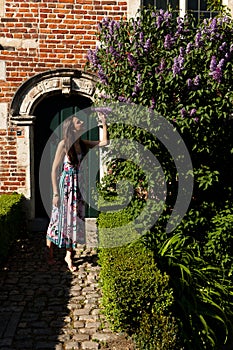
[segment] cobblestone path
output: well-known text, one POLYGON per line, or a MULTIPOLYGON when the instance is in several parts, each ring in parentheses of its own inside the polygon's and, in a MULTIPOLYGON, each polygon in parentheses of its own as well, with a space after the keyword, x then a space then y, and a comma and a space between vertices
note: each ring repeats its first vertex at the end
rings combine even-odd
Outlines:
POLYGON ((48 266, 45 257, 45 233, 32 233, 17 241, 12 250, 8 261, 1 267, 0 276, 0 350, 7 350, 38 350, 66 350, 85 349, 92 350, 96 349, 127 350, 133 350, 133 344, 122 335, 111 332, 101 312, 99 303, 101 295, 98 285, 98 277, 100 268, 97 263, 97 256, 95 248, 78 247, 74 259, 75 265, 79 268, 73 273, 69 272, 64 262, 64 250, 55 248, 56 265, 48 266))

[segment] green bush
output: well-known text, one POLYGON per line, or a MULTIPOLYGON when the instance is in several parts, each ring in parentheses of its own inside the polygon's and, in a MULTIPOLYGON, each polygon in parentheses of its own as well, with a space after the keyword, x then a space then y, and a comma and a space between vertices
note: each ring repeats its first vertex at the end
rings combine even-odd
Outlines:
POLYGON ((23 212, 22 205, 24 198, 24 196, 20 194, 15 193, 13 194, 4 194, 0 196, 0 262, 2 262, 7 255, 9 251, 10 247, 14 240, 18 237, 22 230, 23 225, 25 224, 23 212))
MULTIPOLYGON (((139 239, 130 244, 126 244, 120 247, 106 248, 101 248, 99 252, 99 262, 101 266, 100 279, 103 295, 102 301, 105 315, 112 325, 113 329, 117 331, 124 331, 135 338, 136 342, 140 349, 148 350, 161 349, 159 350, 177 349, 178 339, 177 335, 178 331, 175 321, 171 313, 171 308, 173 304, 173 298, 172 289, 168 286, 169 278, 165 273, 161 273, 157 266, 151 251, 147 250, 139 239)), ((125 211, 124 215, 117 213, 101 213, 98 219, 98 224, 100 243, 106 242, 107 238, 106 233, 106 225, 111 229, 107 232, 114 232, 114 227, 121 223, 121 225, 129 219, 125 211)), ((128 235, 123 226, 121 237, 128 235)))
MULTIPOLYGON (((133 112, 133 105, 148 107, 150 115, 145 114, 143 120, 140 113, 125 113, 125 119, 113 109, 108 113, 109 131, 111 143, 107 153, 112 160, 108 165, 108 174, 103 178, 100 194, 107 199, 115 198, 122 181, 127 179, 134 187, 134 195, 131 200, 139 204, 130 204, 121 213, 101 214, 100 225, 100 238, 104 244, 110 242, 116 244, 130 232, 134 232, 132 225, 125 225, 123 216, 128 214, 127 222, 136 221, 138 210, 149 202, 145 195, 147 188, 153 185, 154 178, 144 177, 131 163, 131 159, 143 169, 146 152, 140 152, 133 142, 130 147, 118 140, 124 139, 136 141, 155 156, 163 168, 167 189, 167 195, 164 210, 148 234, 144 232, 143 243, 147 249, 145 255, 153 253, 161 275, 165 274, 169 276, 169 286, 173 291, 174 301, 172 310, 178 324, 185 349, 220 349, 231 332, 233 296, 232 289, 232 212, 227 208, 226 203, 232 203, 232 172, 233 142, 232 103, 233 99, 232 84, 232 60, 233 48, 232 44, 233 22, 231 17, 225 13, 217 17, 195 23, 192 16, 177 17, 177 13, 160 11, 152 8, 140 10, 137 17, 117 22, 108 18, 103 19, 99 26, 99 43, 97 49, 89 51, 88 60, 91 68, 97 72, 100 79, 97 102, 105 106, 113 105, 111 101, 128 104, 133 112), (179 193, 180 175, 164 145, 157 139, 154 124, 156 114, 153 110, 157 112, 173 125, 180 134, 187 147, 191 157, 193 166, 194 188, 188 211, 176 231, 169 233, 166 229, 167 221, 172 214, 179 193), (124 162, 115 156, 119 154, 133 155, 124 162)), ((116 248, 108 252, 110 256, 114 251, 113 267, 109 261, 108 272, 115 285, 110 284, 113 300, 109 305, 109 312, 114 320, 119 320, 117 310, 121 309, 117 301, 118 294, 131 306, 134 302, 128 303, 129 292, 136 299, 135 294, 138 290, 132 281, 131 273, 126 277, 124 294, 119 280, 119 290, 114 278, 121 277, 115 267, 119 258, 126 267, 129 256, 127 249, 132 249, 133 244, 115 252, 116 248)), ((142 339, 146 339, 144 321, 147 317, 141 316, 142 339)), ((156 278, 152 273, 148 278, 147 271, 151 271, 147 265, 146 275, 151 285, 156 278)), ((147 217, 140 219, 142 226, 147 227, 147 217)), ((152 339, 157 339, 156 331, 150 334, 152 339)), ((126 325, 131 318, 127 318, 123 321, 126 325)), ((150 314, 150 326, 154 322, 150 314)), ((150 210, 151 216, 158 212, 150 210)), ((141 349, 146 349, 145 341, 141 349)), ((141 311, 143 305, 138 304, 141 311)), ((133 262, 138 267, 138 261, 133 262)))

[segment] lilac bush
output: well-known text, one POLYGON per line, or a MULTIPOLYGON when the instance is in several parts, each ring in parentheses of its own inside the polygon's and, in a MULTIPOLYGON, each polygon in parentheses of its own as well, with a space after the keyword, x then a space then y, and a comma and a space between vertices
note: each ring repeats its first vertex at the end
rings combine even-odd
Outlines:
MULTIPOLYGON (((192 18, 187 16, 180 18, 175 13, 161 10, 143 10, 137 18, 117 22, 105 17, 100 24, 98 33, 100 45, 94 50, 90 50, 88 54, 88 61, 91 69, 97 72, 100 81, 99 88, 107 97, 101 102, 116 101, 125 101, 142 105, 153 109, 172 122, 186 140, 190 151, 193 155, 194 168, 200 167, 200 163, 211 163, 214 170, 218 170, 219 144, 220 140, 230 148, 228 128, 231 124, 233 95, 232 86, 233 27, 231 17, 224 15, 218 18, 206 19, 197 26, 192 18)), ((224 161, 223 145, 221 145, 221 162, 224 161)), ((205 182, 204 175, 198 179, 205 182)), ((205 187, 200 182, 198 187, 205 187)))
MULTIPOLYGON (((223 267, 224 274, 220 284, 216 274, 216 286, 208 284, 206 276, 209 294, 203 300, 204 288, 196 274, 191 288, 183 298, 192 312, 188 314, 187 323, 192 323, 192 334, 186 337, 198 342, 195 348, 210 349, 218 348, 216 344, 224 339, 216 339, 213 330, 208 328, 211 311, 213 318, 209 324, 215 324, 214 316, 222 317, 221 311, 232 307, 232 290, 229 289, 229 301, 223 294, 225 280, 232 285, 233 259, 231 259, 231 270, 226 271, 222 264, 223 256, 217 252, 224 251, 233 256, 229 249, 230 232, 225 246, 214 247, 208 239, 211 217, 221 210, 226 209, 226 203, 232 203, 233 195, 232 177, 233 143, 233 91, 232 87, 233 55, 233 27, 231 17, 225 14, 212 19, 205 19, 197 25, 191 16, 179 17, 173 12, 152 9, 140 11, 137 18, 117 22, 105 17, 100 24, 98 33, 99 45, 95 50, 90 50, 88 54, 88 64, 99 76, 98 97, 103 105, 116 101, 142 105, 157 112, 172 123, 184 140, 192 158, 194 173, 194 190, 190 209, 177 231, 192 237, 199 243, 192 246, 192 254, 205 256, 207 245, 209 264, 216 263, 223 267), (195 314, 204 310, 207 304, 209 315, 195 314), (224 286, 221 292, 221 282, 224 286)), ((175 189, 177 176, 168 154, 147 134, 140 133, 140 141, 154 153, 163 167, 171 197, 167 204, 167 212, 171 211, 176 195, 175 189)), ((148 240, 147 247, 152 245, 156 255, 167 237, 162 233, 161 224, 159 233, 155 228, 148 240)), ((124 131, 113 125, 109 127, 111 136, 116 138, 124 131)), ((135 128, 127 129, 127 137, 136 137, 135 128)), ((179 286, 180 280, 175 279, 179 286)), ((189 250, 191 246, 183 248, 189 250)), ((214 230, 212 226, 212 239, 214 230)), ((204 270, 209 268, 201 266, 204 270)), ((185 349, 189 349, 187 343, 185 349)))

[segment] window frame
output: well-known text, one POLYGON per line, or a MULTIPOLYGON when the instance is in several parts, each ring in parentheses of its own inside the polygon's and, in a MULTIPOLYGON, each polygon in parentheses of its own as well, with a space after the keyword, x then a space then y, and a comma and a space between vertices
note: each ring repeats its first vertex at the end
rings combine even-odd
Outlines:
MULTIPOLYGON (((188 6, 188 0, 178 0, 178 9, 180 17, 184 17, 185 14, 189 11, 188 6)), ((201 4, 201 0, 197 0, 198 2, 198 6, 197 10, 191 10, 193 11, 191 12, 196 11, 194 12, 198 14, 198 19, 200 19, 201 15, 201 13, 207 12, 210 14, 210 18, 212 18, 212 14, 216 13, 214 12, 216 11, 201 10, 199 9, 201 4)), ((139 7, 141 8, 144 6, 143 1, 144 0, 139 0, 138 3, 139 7)), ((222 4, 225 5, 227 5, 228 0, 222 0, 222 4)), ((168 2, 171 0, 166 0, 164 1, 168 2)), ((132 0, 131 1, 129 0, 129 4, 130 4, 132 0)), ((154 0, 154 4, 156 1, 157 0, 154 0)))

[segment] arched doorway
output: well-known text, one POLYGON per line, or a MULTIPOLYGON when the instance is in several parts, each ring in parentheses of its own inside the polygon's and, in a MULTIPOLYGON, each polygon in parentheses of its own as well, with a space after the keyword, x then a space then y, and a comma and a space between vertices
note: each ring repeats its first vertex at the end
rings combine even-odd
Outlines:
MULTIPOLYGON (((24 138, 18 141, 19 144, 18 151, 24 154, 24 159, 29 160, 22 164, 18 161, 19 166, 25 166, 26 170, 26 177, 24 193, 28 201, 28 216, 33 222, 37 218, 45 218, 45 213, 40 196, 40 190, 38 186, 38 175, 40 159, 42 153, 45 145, 52 132, 53 127, 63 121, 67 116, 72 114, 81 109, 89 107, 92 103, 97 79, 94 75, 81 71, 70 69, 57 69, 59 70, 49 71, 36 75, 25 82, 17 91, 12 101, 10 119, 11 123, 18 126, 23 130, 24 138)), ((87 208, 87 217, 94 217, 96 213, 87 208)), ((96 128, 91 136, 92 140, 98 137, 98 131, 96 128)))

